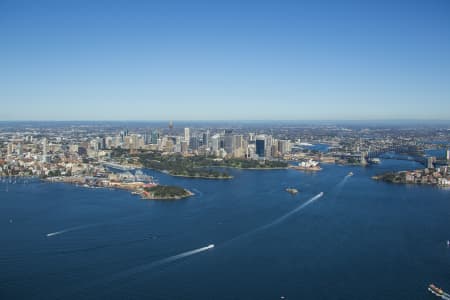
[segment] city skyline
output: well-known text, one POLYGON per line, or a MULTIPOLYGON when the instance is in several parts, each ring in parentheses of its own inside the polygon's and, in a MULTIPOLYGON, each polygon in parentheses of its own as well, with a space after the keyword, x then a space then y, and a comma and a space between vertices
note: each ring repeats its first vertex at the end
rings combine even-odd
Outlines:
POLYGON ((2 104, 0 120, 315 120, 450 120, 450 31, 449 4, 445 1, 424 1, 361 3, 357 1, 329 2, 317 4, 301 2, 267 3, 255 2, 237 3, 176 2, 169 4, 140 2, 89 2, 63 3, 47 1, 37 3, 4 1, 0 5, 0 36, 3 41, 0 46, 0 100, 2 104))

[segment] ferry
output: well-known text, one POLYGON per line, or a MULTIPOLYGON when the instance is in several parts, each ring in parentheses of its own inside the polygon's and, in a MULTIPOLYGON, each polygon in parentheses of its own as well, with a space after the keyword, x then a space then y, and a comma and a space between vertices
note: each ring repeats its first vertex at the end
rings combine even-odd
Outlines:
POLYGON ((349 172, 348 175, 349 177, 354 175, 354 173, 353 172, 349 172))

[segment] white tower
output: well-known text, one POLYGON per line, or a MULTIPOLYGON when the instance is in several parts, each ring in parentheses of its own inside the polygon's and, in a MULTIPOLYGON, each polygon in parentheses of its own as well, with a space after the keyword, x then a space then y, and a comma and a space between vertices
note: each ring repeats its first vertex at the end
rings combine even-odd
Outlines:
POLYGON ((47 160, 47 138, 44 138, 42 141, 43 148, 42 153, 42 162, 46 162, 47 160))
POLYGON ((189 146, 190 136, 190 129, 188 128, 184 128, 184 141, 186 141, 189 146))

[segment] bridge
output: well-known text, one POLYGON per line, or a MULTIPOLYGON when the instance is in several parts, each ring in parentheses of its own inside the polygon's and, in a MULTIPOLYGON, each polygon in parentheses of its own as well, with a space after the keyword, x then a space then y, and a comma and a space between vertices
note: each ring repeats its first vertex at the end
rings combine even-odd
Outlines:
POLYGON ((389 146, 367 151, 361 155, 361 162, 364 158, 366 162, 370 163, 375 158, 390 158, 402 160, 415 161, 420 163, 426 165, 427 161, 427 158, 422 150, 420 150, 417 146, 409 145, 389 145, 389 146), (392 153, 395 155, 388 155, 392 153))

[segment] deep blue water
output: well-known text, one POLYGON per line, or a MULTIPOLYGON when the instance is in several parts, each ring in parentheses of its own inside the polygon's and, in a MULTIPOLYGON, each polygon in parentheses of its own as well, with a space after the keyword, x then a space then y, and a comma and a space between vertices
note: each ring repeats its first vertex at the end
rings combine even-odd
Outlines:
POLYGON ((0 183, 0 299, 278 299, 282 296, 290 299, 435 299, 425 288, 432 282, 450 291, 450 250, 444 243, 450 236, 450 191, 432 187, 394 185, 370 180, 372 175, 391 169, 397 170, 422 167, 414 162, 383 160, 381 165, 365 168, 328 165, 319 173, 303 173, 293 170, 253 171, 232 170, 235 180, 217 181, 176 178, 150 171, 161 183, 181 185, 196 192, 196 196, 182 201, 145 201, 124 191, 82 188, 69 185, 38 182, 10 184, 6 193, 6 183, 0 183), (177 260, 151 264, 172 256, 212 244, 217 245, 214 249, 177 260), (320 192, 324 192, 324 196, 280 222, 267 226, 320 192), (300 193, 293 197, 284 191, 287 186, 300 188, 300 193), (59 231, 63 233, 49 237, 45 234, 59 231), (349 171, 353 171, 355 175, 344 180, 349 171))

